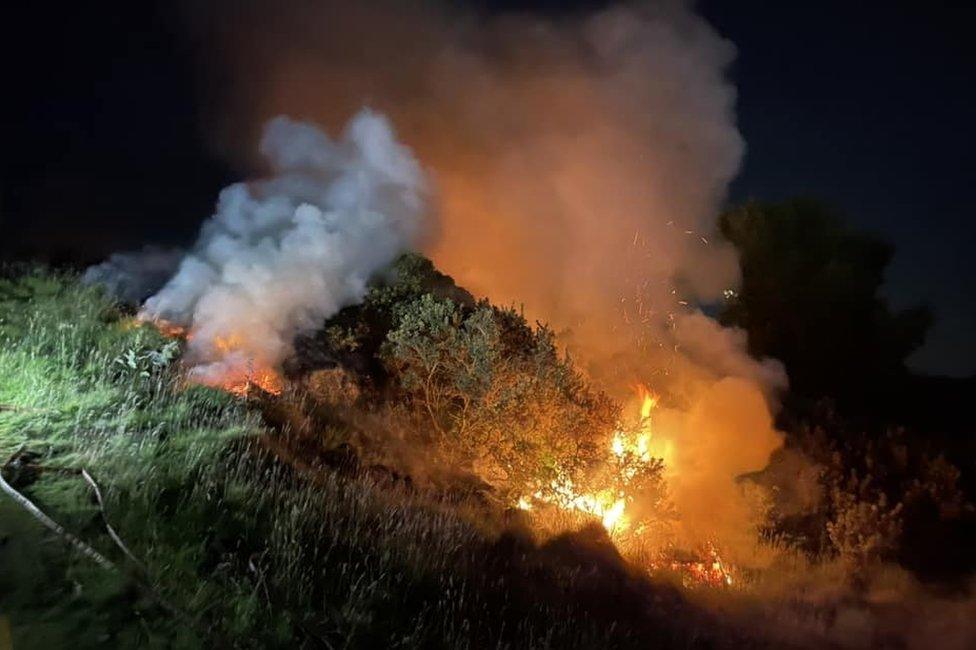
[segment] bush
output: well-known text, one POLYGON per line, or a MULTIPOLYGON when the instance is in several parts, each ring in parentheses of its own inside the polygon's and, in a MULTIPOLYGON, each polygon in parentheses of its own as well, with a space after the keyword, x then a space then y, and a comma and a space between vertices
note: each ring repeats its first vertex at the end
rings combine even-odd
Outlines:
POLYGON ((500 309, 483 302, 468 310, 453 301, 426 294, 397 308, 394 323, 380 354, 387 371, 394 377, 397 396, 428 426, 437 449, 453 462, 469 467, 507 498, 550 485, 555 479, 580 476, 597 461, 617 420, 618 408, 607 396, 591 390, 569 358, 558 353, 552 332, 544 326, 532 328, 513 310, 500 309))
POLYGON ((902 428, 886 429, 880 432, 864 431, 838 415, 828 404, 823 404, 811 419, 792 424, 788 444, 789 452, 777 456, 768 475, 781 474, 775 489, 781 499, 771 529, 777 537, 793 540, 794 544, 815 556, 838 556, 854 582, 858 582, 872 565, 884 560, 894 560, 922 577, 956 579, 973 569, 971 554, 963 550, 971 546, 976 516, 960 485, 961 471, 941 454, 934 453, 925 437, 902 428), (800 470, 817 478, 800 490, 805 496, 802 506, 794 495, 791 500, 782 498, 797 491, 800 470), (791 472, 786 461, 790 458, 799 459, 791 472))
POLYGON ((891 556, 897 548, 903 525, 902 514, 902 503, 889 503, 887 496, 872 487, 870 479, 859 479, 853 474, 843 486, 835 486, 830 493, 830 501, 833 517, 825 524, 828 537, 852 581, 860 583, 869 569, 891 556))

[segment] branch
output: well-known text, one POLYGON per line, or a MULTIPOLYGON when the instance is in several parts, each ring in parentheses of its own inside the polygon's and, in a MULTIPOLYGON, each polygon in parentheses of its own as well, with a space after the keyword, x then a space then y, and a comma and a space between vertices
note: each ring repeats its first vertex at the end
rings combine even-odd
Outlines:
POLYGON ((195 626, 193 619, 187 614, 164 598, 154 587, 151 582, 149 572, 145 565, 129 550, 108 520, 101 491, 97 484, 85 468, 81 468, 80 473, 93 491, 98 504, 101 518, 110 537, 116 545, 140 571, 141 577, 138 581, 141 585, 156 601, 160 606, 171 614, 195 626))
POLYGON ((61 526, 45 514, 33 503, 14 488, 6 481, 0 470, 0 488, 17 503, 36 519, 71 545, 84 555, 106 570, 117 571, 117 567, 110 561, 84 542, 67 531, 61 526))
MULTIPOLYGON (((42 511, 32 502, 8 483, 0 470, 0 488, 18 504, 36 519, 84 555, 106 570, 118 573, 119 569, 114 563, 103 556, 90 546, 66 530, 42 511)), ((104 503, 100 489, 86 469, 76 470, 70 468, 46 467, 45 469, 75 474, 79 472, 94 491, 102 519, 111 538, 123 552, 142 572, 144 579, 137 581, 157 602, 163 609, 195 626, 193 620, 187 614, 171 604, 157 592, 149 582, 147 569, 129 550, 109 523, 105 514, 104 503)))
POLYGON ((148 575, 147 569, 134 555, 123 542, 109 522, 106 513, 104 503, 101 492, 97 484, 86 469, 82 468, 80 472, 84 479, 92 489, 95 495, 99 508, 100 514, 106 529, 109 535, 116 545, 139 569, 144 575, 148 575))

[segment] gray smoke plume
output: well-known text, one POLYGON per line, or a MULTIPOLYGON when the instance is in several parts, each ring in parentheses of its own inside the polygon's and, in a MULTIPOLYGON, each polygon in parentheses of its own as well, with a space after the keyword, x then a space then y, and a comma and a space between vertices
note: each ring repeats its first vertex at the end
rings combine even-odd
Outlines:
POLYGON ((425 211, 426 179, 411 151, 397 142, 390 124, 382 115, 364 109, 351 120, 340 140, 334 141, 312 124, 279 117, 268 122, 259 148, 273 170, 270 178, 231 185, 221 192, 215 214, 202 226, 198 240, 162 289, 145 302, 140 317, 181 325, 189 330, 188 356, 195 379, 207 383, 227 383, 243 378, 258 369, 274 369, 290 351, 295 334, 314 329, 341 308, 362 300, 368 279, 416 241, 425 211))

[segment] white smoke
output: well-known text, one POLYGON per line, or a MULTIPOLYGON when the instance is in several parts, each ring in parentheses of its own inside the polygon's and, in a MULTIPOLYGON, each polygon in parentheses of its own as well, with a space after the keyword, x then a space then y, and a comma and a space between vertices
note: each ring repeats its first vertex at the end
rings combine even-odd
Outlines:
POLYGON ((260 148, 272 171, 270 178, 228 186, 221 192, 215 214, 202 227, 198 240, 162 289, 146 301, 140 316, 186 327, 190 332, 187 358, 193 365, 192 375, 203 383, 219 383, 249 375, 256 368, 276 368, 289 353, 295 334, 316 328, 341 308, 362 300, 369 278, 417 241, 426 207, 426 177, 410 150, 398 143, 386 117, 364 109, 351 120, 341 138, 335 142, 314 125, 278 116, 266 125, 260 148))

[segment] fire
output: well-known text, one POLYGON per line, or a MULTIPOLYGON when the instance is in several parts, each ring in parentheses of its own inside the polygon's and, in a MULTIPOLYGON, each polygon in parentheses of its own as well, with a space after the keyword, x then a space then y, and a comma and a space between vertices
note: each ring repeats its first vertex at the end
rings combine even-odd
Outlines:
POLYGON ((532 509, 532 500, 551 504, 568 511, 574 511, 590 515, 600 520, 605 529, 612 534, 621 532, 627 529, 629 524, 625 512, 627 500, 623 494, 609 489, 588 493, 579 493, 569 478, 552 482, 547 491, 541 490, 532 495, 531 500, 524 497, 519 499, 519 508, 526 510, 532 509))
MULTIPOLYGON (((633 498, 627 491, 639 480, 640 473, 661 463, 668 469, 666 476, 674 470, 668 466, 673 453, 672 441, 654 434, 652 415, 658 404, 658 396, 639 383, 635 388, 638 399, 636 426, 631 429, 616 431, 611 437, 608 448, 607 465, 610 471, 605 488, 586 491, 580 490, 567 476, 554 481, 545 488, 518 499, 517 508, 526 511, 534 510, 536 504, 547 504, 566 511, 579 512, 599 520, 615 542, 625 549, 630 542, 639 540, 649 530, 640 522, 632 522, 627 509, 633 498)), ((649 571, 669 571, 678 574, 685 586, 729 587, 733 585, 734 568, 724 562, 714 544, 708 542, 692 553, 678 551, 670 546, 654 559, 644 558, 641 565, 649 571)))
MULTIPOLYGON (((255 366, 254 360, 249 360, 243 372, 232 372, 216 380, 205 382, 242 397, 247 397, 255 388, 272 395, 279 395, 283 388, 283 379, 274 368, 263 366, 255 366)), ((243 348, 246 340, 239 332, 215 337, 212 342, 213 348, 224 357, 243 348)), ((183 338, 188 341, 193 339, 195 333, 183 326, 160 319, 150 321, 160 333, 169 338, 183 338)))
MULTIPOLYGON (((241 397, 246 397, 256 388, 273 395, 277 395, 281 393, 283 386, 282 378, 274 369, 264 366, 256 367, 253 360, 248 360, 245 372, 231 372, 227 376, 219 378, 215 385, 241 397)), ((212 343, 214 348, 224 357, 241 350, 245 344, 245 338, 240 333, 232 333, 226 335, 216 336, 212 343)))
POLYGON ((658 401, 658 397, 653 393, 643 384, 637 384, 635 389, 641 399, 640 416, 642 422, 648 420, 652 411, 657 405, 658 401))
POLYGON ((231 376, 220 381, 217 386, 240 397, 247 397, 255 388, 272 395, 279 395, 283 388, 283 381, 279 374, 270 368, 255 370, 249 369, 245 376, 231 376))
POLYGON ((164 336, 168 338, 184 338, 189 339, 189 333, 185 327, 162 319, 158 319, 151 321, 151 324, 164 336))
POLYGON ((569 478, 556 479, 544 490, 537 491, 530 497, 523 496, 518 500, 517 507, 523 510, 531 510, 533 501, 552 504, 564 510, 580 512, 598 518, 606 530, 613 535, 629 530, 630 522, 626 511, 629 498, 625 488, 642 469, 654 460, 651 452, 650 441, 652 432, 650 416, 657 403, 657 397, 643 385, 638 385, 636 389, 641 400, 636 434, 616 431, 610 440, 608 462, 615 472, 612 483, 616 486, 589 492, 580 492, 569 478))
POLYGON ((684 560, 673 559, 666 564, 666 568, 682 575, 686 586, 701 585, 716 587, 732 587, 734 582, 734 569, 722 560, 715 546, 711 543, 707 543, 700 551, 696 558, 684 560))

